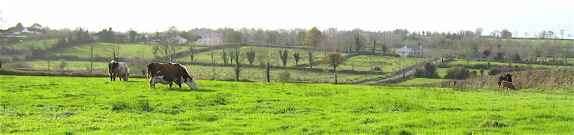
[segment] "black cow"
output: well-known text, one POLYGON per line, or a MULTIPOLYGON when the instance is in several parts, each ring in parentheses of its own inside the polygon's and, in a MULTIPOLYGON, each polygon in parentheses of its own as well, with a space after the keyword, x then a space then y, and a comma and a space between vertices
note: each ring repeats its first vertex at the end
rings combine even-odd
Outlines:
POLYGON ((505 81, 512 82, 512 77, 511 76, 513 75, 507 74, 503 76, 501 76, 499 77, 498 86, 500 86, 502 81, 505 81))

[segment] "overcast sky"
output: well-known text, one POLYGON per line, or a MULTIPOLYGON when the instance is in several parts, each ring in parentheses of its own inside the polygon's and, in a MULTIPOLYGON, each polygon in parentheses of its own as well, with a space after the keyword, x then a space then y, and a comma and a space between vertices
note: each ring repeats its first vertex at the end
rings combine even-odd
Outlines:
POLYGON ((0 0, 1 17, 8 21, 1 25, 3 29, 14 26, 19 22, 26 26, 38 23, 53 29, 66 28, 74 29, 78 27, 86 28, 92 31, 97 31, 111 27, 116 31, 126 31, 131 28, 139 32, 146 32, 165 31, 171 26, 175 26, 180 30, 188 30, 194 28, 219 28, 228 27, 237 29, 241 28, 284 29, 300 28, 309 29, 315 26, 322 30, 332 27, 336 27, 340 30, 351 30, 357 28, 372 31, 382 31, 398 29, 405 29, 412 31, 457 32, 461 30, 469 30, 473 31, 479 28, 484 28, 484 35, 496 30, 507 29, 522 38, 527 31, 530 37, 544 30, 551 30, 560 35, 560 30, 564 29, 565 33, 564 37, 571 33, 574 37, 574 1, 570 0, 454 0, 447 1, 423 0, 280 0, 115 0, 0 0))

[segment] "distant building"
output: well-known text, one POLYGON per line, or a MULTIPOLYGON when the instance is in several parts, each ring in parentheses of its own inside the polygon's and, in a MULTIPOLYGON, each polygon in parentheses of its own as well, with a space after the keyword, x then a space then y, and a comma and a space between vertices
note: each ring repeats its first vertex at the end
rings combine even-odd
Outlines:
POLYGON ((196 41, 197 44, 208 45, 218 45, 222 44, 222 39, 220 34, 216 32, 209 32, 209 33, 201 35, 201 38, 196 41))
POLYGON ((34 31, 29 31, 27 28, 23 27, 24 26, 20 23, 19 23, 14 27, 12 27, 8 29, 8 32, 11 34, 18 35, 16 34, 29 33, 40 33, 42 32, 34 31))
POLYGON ((182 44, 186 44, 188 40, 180 36, 173 36, 175 37, 168 38, 167 41, 171 43, 182 44))
POLYGON ((402 57, 407 57, 409 55, 428 55, 428 49, 424 49, 423 50, 422 45, 408 45, 396 50, 395 53, 400 55, 402 57))

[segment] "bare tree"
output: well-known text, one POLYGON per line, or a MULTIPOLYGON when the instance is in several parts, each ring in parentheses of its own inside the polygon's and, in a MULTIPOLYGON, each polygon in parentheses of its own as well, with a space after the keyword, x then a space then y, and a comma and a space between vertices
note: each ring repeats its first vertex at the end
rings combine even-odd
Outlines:
POLYGON ((233 51, 233 57, 235 61, 235 65, 234 69, 236 77, 235 78, 236 81, 239 81, 241 69, 240 69, 241 67, 241 63, 243 59, 240 59, 243 57, 240 57, 241 51, 241 47, 235 47, 233 51))
POLYGON ((477 28, 475 31, 476 37, 477 35, 480 39, 480 37, 482 34, 484 30, 481 28, 477 28))
POLYGON ((270 74, 270 61, 271 57, 269 51, 265 49, 261 49, 263 50, 260 50, 258 54, 259 54, 257 59, 259 60, 260 64, 261 67, 265 67, 266 69, 266 76, 267 82, 270 82, 271 79, 270 74))
POLYGON ((179 40, 175 37, 179 36, 179 31, 175 26, 171 26, 168 30, 167 33, 167 37, 163 38, 166 40, 161 40, 160 44, 159 49, 171 63, 176 56, 176 52, 181 48, 177 45, 179 44, 179 40))
POLYGON ((193 62, 194 61, 195 53, 195 46, 190 46, 189 50, 190 54, 190 62, 193 62))
POLYGON ((120 44, 118 43, 110 43, 104 47, 103 50, 106 52, 112 53, 109 55, 112 55, 113 60, 118 61, 120 56, 120 44))
POLYGON ((247 58, 250 65, 253 65, 253 63, 255 59, 256 54, 255 49, 254 51, 252 47, 250 50, 245 53, 247 58))

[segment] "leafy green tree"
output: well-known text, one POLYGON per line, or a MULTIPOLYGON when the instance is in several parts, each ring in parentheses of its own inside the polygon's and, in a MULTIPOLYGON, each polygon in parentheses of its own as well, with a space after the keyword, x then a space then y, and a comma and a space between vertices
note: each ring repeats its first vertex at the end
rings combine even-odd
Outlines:
POLYGON ((436 65, 429 63, 425 63, 425 64, 423 69, 416 69, 415 76, 419 78, 440 78, 436 70, 437 69, 436 65))
POLYGON ((505 29, 504 28, 501 32, 501 38, 512 38, 512 34, 509 30, 505 29))
POLYGON ((308 31, 305 40, 304 39, 303 44, 313 48, 316 47, 321 40, 322 38, 322 32, 320 31, 315 27, 314 27, 308 31))
POLYGON ((30 31, 37 31, 45 33, 44 29, 41 24, 37 23, 32 24, 29 28, 28 26, 27 29, 30 31))
POLYGON ((335 78, 335 84, 339 83, 338 82, 337 77, 337 67, 346 63, 347 59, 347 58, 341 55, 340 53, 336 52, 330 52, 325 56, 324 56, 321 62, 323 65, 327 65, 332 67, 334 68, 335 78))
POLYGON ((113 29, 111 27, 107 29, 103 29, 97 33, 99 38, 100 43, 101 42, 112 43, 116 42, 116 41, 113 29))

